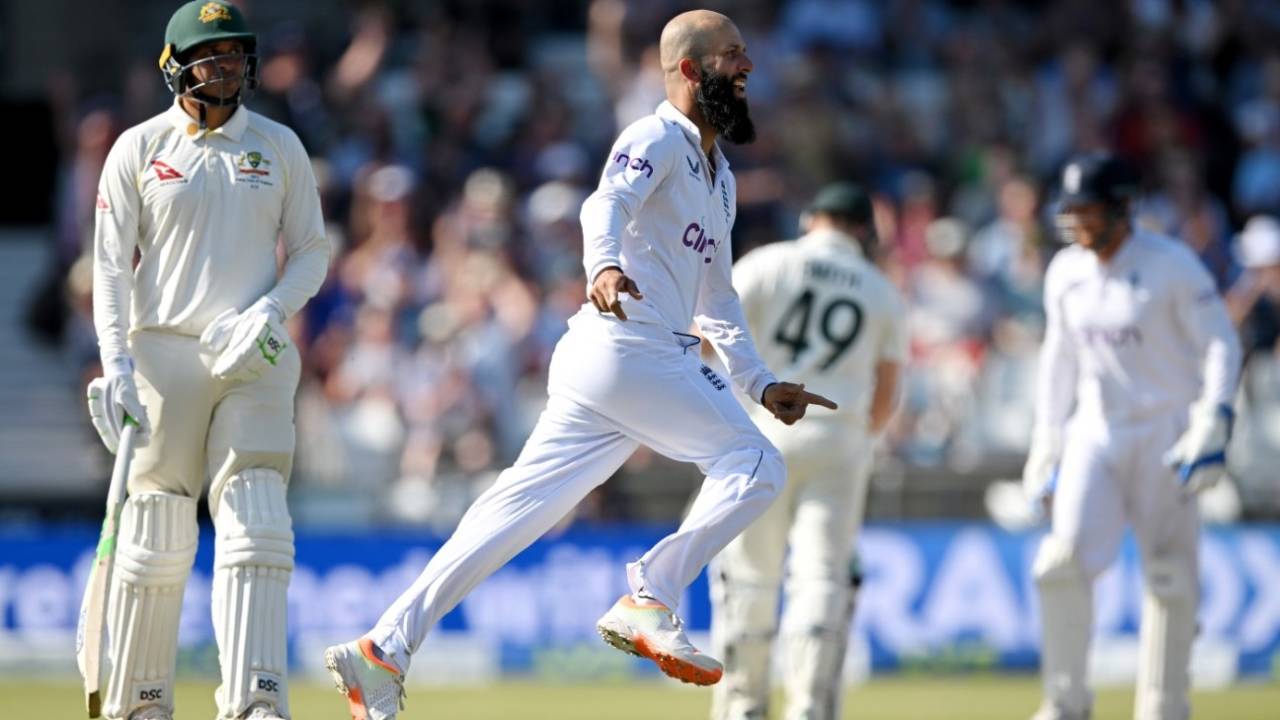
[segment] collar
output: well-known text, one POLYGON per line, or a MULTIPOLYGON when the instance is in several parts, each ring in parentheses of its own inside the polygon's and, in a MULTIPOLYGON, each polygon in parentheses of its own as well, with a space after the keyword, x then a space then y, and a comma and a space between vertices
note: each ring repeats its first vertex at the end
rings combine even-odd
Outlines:
MULTIPOLYGON (((248 113, 243 104, 239 104, 226 123, 214 130, 210 131, 209 135, 223 135, 234 142, 239 142, 248 126, 248 113)), ((165 115, 169 122, 184 135, 194 136, 198 129, 198 122, 185 111, 176 96, 171 107, 166 111, 165 115)))
POLYGON ((811 232, 800 238, 800 242, 807 244, 820 245, 834 248, 855 254, 861 257, 863 253, 860 245, 857 239, 851 235, 831 228, 825 228, 811 232))
MULTIPOLYGON (((698 150, 701 154, 701 132, 691 119, 669 102, 664 100, 655 111, 655 115, 678 125, 684 132, 686 136, 698 150)), ((729 167, 727 159, 721 151, 718 142, 713 143, 712 154, 718 177, 721 172, 729 167)))

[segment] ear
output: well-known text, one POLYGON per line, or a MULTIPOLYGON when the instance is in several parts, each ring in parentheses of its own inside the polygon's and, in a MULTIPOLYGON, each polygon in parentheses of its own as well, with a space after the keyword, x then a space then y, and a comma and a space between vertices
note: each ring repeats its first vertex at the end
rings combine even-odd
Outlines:
POLYGON ((678 64, 678 70, 684 79, 691 82, 701 82, 701 77, 700 68, 692 59, 687 57, 681 59, 678 64))

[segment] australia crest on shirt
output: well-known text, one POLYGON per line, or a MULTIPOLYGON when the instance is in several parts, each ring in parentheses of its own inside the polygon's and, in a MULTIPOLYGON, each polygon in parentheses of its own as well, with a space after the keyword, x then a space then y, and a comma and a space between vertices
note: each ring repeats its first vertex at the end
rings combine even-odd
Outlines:
POLYGON ((271 161, 260 152, 255 150, 242 152, 237 158, 236 167, 236 183, 241 184, 246 184, 253 187, 262 186, 270 186, 274 184, 271 178, 271 161))

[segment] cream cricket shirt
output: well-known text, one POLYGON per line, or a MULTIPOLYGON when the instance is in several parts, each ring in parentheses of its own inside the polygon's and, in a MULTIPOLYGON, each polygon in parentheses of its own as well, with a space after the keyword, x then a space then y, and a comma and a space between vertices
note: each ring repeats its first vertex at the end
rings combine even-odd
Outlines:
MULTIPOLYGON (((589 285, 604 268, 615 265, 636 282, 644 297, 641 301, 624 294, 622 301, 630 322, 653 324, 677 332, 687 332, 695 320, 726 366, 735 383, 758 403, 766 386, 776 381, 756 350, 732 282, 730 235, 736 215, 736 185, 728 163, 717 145, 711 150, 717 170, 713 181, 700 145, 702 135, 695 124, 668 102, 663 102, 654 113, 628 126, 615 143, 606 162, 597 190, 585 201, 581 213, 584 242, 584 264, 589 285)), ((582 312, 596 312, 588 302, 582 312)))
POLYGON ((296 135, 288 128, 241 107, 218 129, 203 133, 176 101, 169 110, 125 131, 112 148, 100 178, 94 244, 94 315, 104 367, 120 367, 128 353, 127 334, 139 330, 159 330, 197 337, 220 312, 232 307, 242 310, 269 294, 290 317, 318 290, 326 274, 330 254, 316 184, 308 156, 296 135), (277 273, 276 245, 281 236, 288 254, 282 272, 277 273), (134 269, 135 247, 141 260, 134 269))
MULTIPOLYGON (((853 238, 839 232, 823 230, 795 240, 770 244, 747 253, 733 268, 733 281, 765 362, 784 376, 839 403, 839 412, 813 414, 797 426, 778 431, 791 435, 806 434, 830 435, 833 443, 855 431, 865 432, 875 383, 875 366, 881 362, 905 363, 907 350, 905 306, 896 288, 863 254, 853 238)), ((777 423, 763 423, 769 415, 747 405, 758 425, 771 428, 777 423)))

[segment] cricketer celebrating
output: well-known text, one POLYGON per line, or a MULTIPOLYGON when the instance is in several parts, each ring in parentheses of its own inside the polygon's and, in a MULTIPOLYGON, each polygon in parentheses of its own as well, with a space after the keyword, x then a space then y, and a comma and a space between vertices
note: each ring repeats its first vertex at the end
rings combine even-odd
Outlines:
POLYGON ((726 664, 725 677, 713 693, 712 718, 725 720, 768 717, 771 645, 778 626, 778 598, 786 565, 786 601, 782 625, 787 702, 785 717, 791 720, 836 720, 840 715, 843 664, 857 581, 852 572, 855 538, 861 524, 874 443, 894 413, 906 348, 905 307, 897 291, 871 261, 876 239, 869 196, 853 183, 838 183, 822 189, 808 210, 808 233, 798 240, 771 244, 747 254, 734 266, 734 279, 751 331, 760 340, 763 359, 839 403, 842 411, 789 428, 768 421, 760 411, 749 410, 760 429, 782 452, 790 481, 776 502, 712 562, 713 648, 726 664))
POLYGON ((480 582, 551 527, 620 466, 641 443, 675 459, 698 464, 707 478, 681 527, 627 567, 628 593, 598 621, 597 629, 613 647, 654 660, 667 675, 695 684, 714 684, 722 674, 721 664, 692 647, 675 612, 682 592, 715 554, 765 510, 784 485, 786 471, 780 454, 757 429, 720 377, 698 361, 697 338, 684 334, 695 321, 723 359, 735 384, 786 424, 799 420, 811 402, 835 409, 835 404, 794 384, 778 382, 758 356, 731 281, 730 233, 736 211, 734 178, 715 141, 750 142, 754 134, 744 95, 752 65, 739 32, 727 17, 707 10, 677 15, 662 31, 660 50, 668 98, 654 113, 625 129, 609 153, 597 191, 584 204, 581 212, 590 303, 570 320, 568 332, 556 347, 549 370, 548 404, 516 462, 473 505, 412 586, 393 603, 366 637, 328 649, 325 659, 355 718, 392 719, 400 707, 403 673, 431 627, 480 582))
POLYGON ((113 667, 104 705, 106 717, 133 720, 172 719, 176 646, 183 591, 197 548, 196 504, 207 475, 211 480, 208 501, 217 534, 212 604, 222 681, 216 695, 219 718, 289 718, 286 684, 286 592, 293 565, 293 537, 284 495, 294 450, 293 403, 301 365, 282 323, 318 291, 330 259, 316 184, 307 154, 294 132, 243 107, 244 96, 256 85, 256 40, 235 5, 200 0, 180 6, 167 25, 160 67, 176 101, 167 111, 123 133, 110 152, 99 183, 94 249, 94 314, 105 377, 89 385, 88 402, 95 426, 108 448, 115 453, 126 413, 138 422, 144 445, 137 451, 128 480, 129 497, 123 510, 107 620, 113 667), (288 257, 278 274, 276 247, 282 236, 288 257))
POLYGON ((1092 696, 1085 683, 1092 622, 1092 582, 1116 558, 1126 520, 1137 537, 1145 580, 1135 710, 1138 720, 1185 720, 1189 715, 1189 666, 1199 597, 1198 558, 1199 519, 1195 493, 1223 477, 1240 361, 1239 343, 1213 279, 1190 249, 1178 241, 1133 228, 1127 211, 1136 186, 1124 165, 1109 155, 1084 155, 1069 162, 1063 170, 1058 224, 1065 240, 1073 242, 1054 256, 1045 278, 1046 333, 1040 361, 1032 444, 1023 477, 1027 494, 1051 504, 1052 525, 1033 562, 1043 626, 1042 665, 1044 701, 1034 720, 1081 720, 1091 713, 1092 696))

